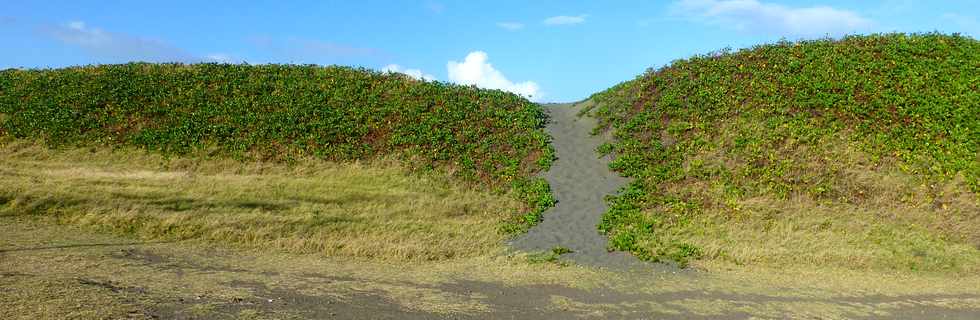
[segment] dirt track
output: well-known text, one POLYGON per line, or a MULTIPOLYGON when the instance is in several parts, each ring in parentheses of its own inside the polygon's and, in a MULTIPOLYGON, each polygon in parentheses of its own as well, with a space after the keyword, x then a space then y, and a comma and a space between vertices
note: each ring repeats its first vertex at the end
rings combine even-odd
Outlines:
POLYGON ((589 134, 597 123, 592 118, 577 116, 584 104, 551 104, 545 106, 550 118, 547 129, 552 136, 557 158, 551 169, 542 175, 550 184, 558 202, 556 206, 545 213, 542 223, 511 242, 512 247, 526 251, 546 251, 558 246, 569 248, 574 252, 561 256, 578 264, 619 269, 654 269, 663 271, 673 269, 668 266, 642 263, 626 253, 610 252, 606 249, 607 238, 599 234, 596 226, 606 209, 604 197, 614 193, 629 181, 608 169, 609 158, 597 158, 596 148, 603 142, 603 137, 589 134))
POLYGON ((448 262, 417 265, 396 265, 351 261, 314 256, 298 256, 216 249, 201 243, 146 243, 53 224, 0 216, 0 312, 1 319, 451 319, 785 319, 789 318, 832 319, 890 318, 895 319, 976 319, 980 311, 980 295, 973 293, 943 293, 934 289, 928 293, 895 295, 849 290, 780 287, 774 284, 712 278, 701 275, 618 274, 549 265, 523 266, 502 260, 448 262))
POLYGON ((548 105, 552 120, 550 127, 559 160, 544 176, 552 185, 559 205, 545 213, 544 222, 513 242, 512 247, 533 252, 563 246, 575 251, 562 257, 576 263, 566 267, 548 263, 530 264, 520 256, 492 257, 468 260, 399 264, 308 255, 294 255, 213 248, 210 244, 197 242, 150 243, 57 224, 52 221, 0 216, 0 319, 417 319, 783 319, 792 318, 821 319, 980 319, 980 277, 962 279, 895 276, 885 274, 841 273, 773 276, 761 275, 753 268, 747 277, 735 272, 716 274, 684 271, 668 266, 640 262, 626 254, 606 252, 606 240, 595 227, 605 209, 603 198, 627 182, 607 169, 607 159, 598 159, 594 151, 602 138, 590 135, 592 120, 575 116, 581 106, 548 105))

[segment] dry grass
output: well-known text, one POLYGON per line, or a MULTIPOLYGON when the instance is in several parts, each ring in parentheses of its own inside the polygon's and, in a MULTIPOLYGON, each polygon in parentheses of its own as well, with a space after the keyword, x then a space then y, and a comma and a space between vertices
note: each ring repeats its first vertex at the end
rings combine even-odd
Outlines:
POLYGON ((0 181, 0 215, 45 215, 58 217, 59 221, 151 239, 181 240, 197 239, 252 248, 266 248, 292 252, 397 260, 433 260, 487 255, 500 251, 503 236, 497 231, 500 223, 519 206, 510 198, 452 184, 448 179, 434 174, 425 176, 410 174, 395 162, 337 164, 313 160, 302 160, 291 165, 240 162, 218 159, 165 158, 133 150, 99 150, 79 149, 52 151, 33 143, 8 140, 0 146, 0 181))
MULTIPOLYGON (((329 318, 310 314, 306 308, 345 310, 366 298, 377 297, 391 308, 431 313, 430 318, 494 318, 494 311, 525 308, 542 312, 572 310, 584 318, 634 318, 645 311, 681 318, 699 314, 715 318, 724 313, 731 317, 848 319, 866 316, 886 317, 904 309, 934 305, 956 310, 980 310, 980 277, 974 274, 958 276, 868 272, 820 267, 769 269, 758 267, 738 267, 709 274, 639 273, 618 273, 575 266, 560 267, 552 264, 528 264, 522 256, 477 257, 438 261, 381 261, 222 248, 198 241, 171 243, 142 243, 126 237, 89 232, 85 227, 51 224, 48 218, 0 217, 0 291, 5 299, 0 299, 0 319, 140 318, 151 315, 167 318, 329 318), (514 297, 500 295, 500 291, 525 295, 532 303, 515 305, 514 297)), ((373 317, 368 313, 351 318, 373 317)))
MULTIPOLYGON (((789 164, 781 179, 789 181, 819 181, 828 191, 817 196, 812 193, 791 193, 786 197, 770 194, 735 195, 720 181, 686 181, 663 186, 671 193, 703 203, 702 213, 679 225, 668 235, 676 241, 695 244, 703 250, 702 267, 728 264, 778 267, 819 265, 864 270, 900 270, 969 273, 980 271, 980 197, 970 191, 961 176, 942 183, 928 180, 909 172, 910 168, 893 159, 873 159, 840 134, 807 145, 787 143, 773 158, 789 164)), ((742 159, 721 146, 704 150, 685 162, 686 171, 695 163, 702 168, 738 168, 742 159)), ((721 141, 733 141, 738 129, 763 130, 760 123, 729 123, 730 128, 720 131, 734 136, 718 138, 721 141)))

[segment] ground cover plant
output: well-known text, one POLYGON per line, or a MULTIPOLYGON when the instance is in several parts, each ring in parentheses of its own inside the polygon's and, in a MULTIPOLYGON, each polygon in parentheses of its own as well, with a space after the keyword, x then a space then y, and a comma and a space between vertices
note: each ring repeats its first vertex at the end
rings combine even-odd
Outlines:
POLYGON ((611 207, 598 228, 610 236, 610 248, 628 251, 648 260, 700 261, 703 265, 743 264, 790 265, 830 265, 861 269, 960 271, 980 271, 980 42, 967 36, 935 34, 879 34, 873 35, 769 44, 736 51, 726 50, 676 61, 592 96, 586 112, 600 119, 596 131, 611 130, 616 141, 600 147, 598 152, 615 154, 611 168, 636 179, 610 201, 611 207))
POLYGON ((523 201, 523 207, 498 228, 507 233, 519 233, 537 222, 544 209, 554 203, 547 184, 533 174, 548 167, 554 155, 543 128, 546 118, 539 106, 511 93, 436 82, 419 81, 406 76, 338 66, 195 64, 160 64, 132 63, 45 70, 5 70, 0 73, 0 138, 43 140, 46 145, 61 147, 95 146, 134 147, 162 154, 225 157, 250 161, 289 162, 310 157, 338 162, 395 157, 411 170, 445 172, 471 185, 508 193, 523 201))

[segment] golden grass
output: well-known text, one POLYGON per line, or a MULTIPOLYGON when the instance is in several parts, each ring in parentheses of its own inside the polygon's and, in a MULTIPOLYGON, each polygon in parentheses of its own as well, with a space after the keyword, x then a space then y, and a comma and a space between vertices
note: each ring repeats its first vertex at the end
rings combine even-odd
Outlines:
MULTIPOLYGON (((776 267, 803 266, 843 267, 858 270, 900 270, 934 272, 974 273, 980 270, 980 196, 970 192, 961 176, 939 182, 908 172, 912 169, 893 159, 873 159, 841 135, 825 137, 813 144, 788 144, 771 158, 790 163, 782 178, 798 181, 824 180, 829 192, 819 198, 809 194, 791 193, 786 199, 772 194, 741 196, 726 192, 723 182, 699 181, 664 185, 671 194, 702 201, 703 213, 682 224, 677 224, 668 236, 679 242, 693 243, 704 251, 703 259, 694 265, 718 267, 726 264, 776 267)), ((707 149, 686 161, 685 166, 736 168, 741 159, 721 146, 707 149)), ((721 141, 733 141, 739 129, 764 130, 761 123, 739 122, 722 131, 734 136, 718 138, 721 141)))
POLYGON ((0 147, 0 181, 0 215, 54 215, 62 222, 154 239, 180 240, 197 239, 252 248, 264 248, 295 252, 394 260, 434 260, 487 255, 501 251, 504 236, 497 231, 500 223, 519 206, 512 198, 453 184, 443 176, 410 174, 395 162, 383 161, 372 163, 331 163, 314 160, 302 160, 294 164, 245 163, 224 159, 167 158, 134 150, 73 149, 53 151, 34 143, 19 141, 5 141, 0 147))
POLYGON ((261 302, 289 295, 304 296, 314 302, 322 300, 355 303, 359 297, 378 295, 395 308, 432 313, 434 318, 467 317, 494 318, 494 310, 515 308, 510 298, 495 300, 496 291, 514 288, 540 294, 536 310, 573 310, 585 317, 602 318, 637 317, 637 310, 682 317, 686 314, 717 315, 741 312, 759 318, 853 318, 872 315, 884 317, 905 307, 930 306, 970 310, 980 309, 980 277, 974 274, 957 276, 901 272, 889 273, 858 271, 827 267, 785 268, 733 267, 706 274, 676 274, 668 272, 620 273, 575 266, 562 267, 552 264, 528 264, 524 256, 477 257, 435 261, 384 261, 304 254, 299 255, 265 250, 222 248, 198 241, 167 243, 134 241, 129 237, 90 232, 84 227, 51 224, 50 218, 0 217, 0 287, 6 299, 0 299, 0 319, 128 318, 136 314, 153 314, 155 310, 174 310, 193 318, 233 318, 256 314, 261 318, 310 318, 300 305, 288 305, 285 309, 273 310, 261 302), (242 283, 277 291, 273 294, 249 288, 242 283), (469 282, 479 283, 469 291, 456 288, 469 282), (592 290, 623 296, 617 301, 592 290), (226 310, 230 305, 242 310, 226 310))

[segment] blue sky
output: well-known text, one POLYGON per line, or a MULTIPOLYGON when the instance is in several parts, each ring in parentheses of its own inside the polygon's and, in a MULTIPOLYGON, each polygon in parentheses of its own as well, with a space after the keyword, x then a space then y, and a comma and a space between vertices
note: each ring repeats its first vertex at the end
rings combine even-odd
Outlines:
POLYGON ((681 58, 726 47, 738 48, 780 40, 879 32, 959 32, 980 39, 980 1, 850 1, 708 0, 650 1, 453 1, 443 0, 387 1, 366 0, 354 1, 8 1, 0 11, 0 35, 4 39, 0 53, 0 68, 19 67, 33 68, 134 61, 226 62, 340 64, 403 72, 417 77, 503 89, 527 95, 538 101, 575 101, 639 74, 649 67, 659 67, 681 58))

